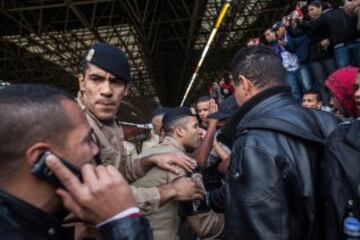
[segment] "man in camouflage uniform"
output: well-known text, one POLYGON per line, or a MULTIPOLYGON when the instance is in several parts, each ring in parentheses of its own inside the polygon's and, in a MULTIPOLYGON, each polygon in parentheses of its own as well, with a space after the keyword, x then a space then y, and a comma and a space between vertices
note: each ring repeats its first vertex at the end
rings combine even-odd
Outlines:
MULTIPOLYGON (((185 155, 177 153, 171 153, 154 156, 149 156, 145 158, 131 159, 127 158, 123 143, 124 139, 124 135, 123 131, 116 121, 116 116, 122 99, 127 93, 131 83, 130 72, 127 58, 121 50, 111 45, 104 43, 95 43, 87 53, 81 65, 82 71, 78 76, 80 88, 77 100, 87 119, 93 131, 92 138, 99 147, 99 154, 96 160, 97 164, 113 165, 118 168, 128 181, 132 182, 141 177, 150 169, 154 166, 157 166, 177 173, 176 164, 186 169, 192 170, 195 165, 194 161, 185 155)), ((191 199, 193 195, 201 196, 202 190, 189 177, 169 184, 147 188, 132 188, 135 197, 136 205, 144 211, 152 211, 171 199, 191 199)))

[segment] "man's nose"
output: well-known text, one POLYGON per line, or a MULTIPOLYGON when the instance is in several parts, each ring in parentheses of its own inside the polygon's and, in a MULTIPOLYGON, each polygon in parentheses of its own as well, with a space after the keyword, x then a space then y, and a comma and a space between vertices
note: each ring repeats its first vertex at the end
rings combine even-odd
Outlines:
POLYGON ((101 95, 109 97, 109 96, 111 97, 113 93, 112 90, 111 84, 109 80, 106 80, 102 82, 101 87, 101 95))

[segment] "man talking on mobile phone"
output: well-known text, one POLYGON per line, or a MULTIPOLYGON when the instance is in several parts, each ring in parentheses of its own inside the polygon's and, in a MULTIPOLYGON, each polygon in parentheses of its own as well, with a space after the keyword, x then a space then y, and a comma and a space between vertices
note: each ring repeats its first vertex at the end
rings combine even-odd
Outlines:
POLYGON ((108 240, 117 239, 152 239, 151 228, 147 220, 139 215, 139 210, 135 206, 135 201, 130 188, 126 181, 114 166, 100 166, 96 167, 90 163, 98 152, 98 148, 92 140, 91 136, 92 130, 77 103, 70 97, 56 88, 38 85, 22 84, 10 86, 0 90, 0 198, 0 240, 47 239, 71 239, 69 235, 65 235, 60 226, 64 216, 68 214, 65 207, 82 220, 94 224, 100 231, 103 238, 108 240), (51 153, 46 160, 49 168, 58 178, 64 187, 61 189, 49 182, 30 173, 45 150, 51 153), (55 155, 67 160, 68 162, 81 170, 82 181, 58 160, 55 155))

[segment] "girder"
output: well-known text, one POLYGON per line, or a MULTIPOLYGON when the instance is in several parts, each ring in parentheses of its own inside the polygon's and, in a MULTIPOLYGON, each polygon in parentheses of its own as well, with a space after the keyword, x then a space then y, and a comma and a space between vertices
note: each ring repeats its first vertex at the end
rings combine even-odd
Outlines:
MULTIPOLYGON (((30 1, 20 0, 1 0, 0 5, 1 20, 0 25, 0 80, 12 83, 19 82, 30 82, 50 84, 63 87, 75 94, 77 90, 76 74, 79 70, 79 64, 87 49, 96 41, 105 41, 120 47, 127 55, 129 59, 133 84, 129 95, 122 106, 119 115, 120 120, 140 122, 148 121, 153 107, 160 100, 162 105, 173 106, 179 104, 215 21, 224 0, 34 0, 30 1)), ((258 36, 277 19, 289 12, 297 0, 284 1, 276 0, 234 0, 231 8, 219 30, 215 40, 204 63, 194 88, 191 90, 187 104, 200 94, 207 91, 207 85, 221 76, 224 72, 229 71, 229 63, 235 53, 249 38, 258 36)))

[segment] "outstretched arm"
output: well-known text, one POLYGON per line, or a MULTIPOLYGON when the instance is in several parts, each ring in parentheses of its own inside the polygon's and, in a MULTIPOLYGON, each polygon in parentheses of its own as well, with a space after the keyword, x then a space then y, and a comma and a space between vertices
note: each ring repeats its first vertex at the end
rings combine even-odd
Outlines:
POLYGON ((215 133, 216 133, 217 120, 213 119, 209 119, 209 125, 205 136, 203 139, 201 144, 190 156, 195 159, 200 167, 206 167, 209 154, 213 146, 215 133))

